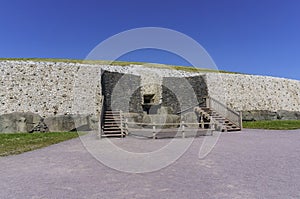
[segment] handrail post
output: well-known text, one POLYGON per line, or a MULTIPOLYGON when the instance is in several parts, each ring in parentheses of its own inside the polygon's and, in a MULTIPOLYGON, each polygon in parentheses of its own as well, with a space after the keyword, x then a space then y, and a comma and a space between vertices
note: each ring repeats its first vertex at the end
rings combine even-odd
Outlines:
POLYGON ((239 119, 240 127, 241 131, 243 127, 243 123, 242 116, 243 118, 242 111, 239 111, 239 119))
POLYGON ((127 136, 129 134, 128 129, 128 118, 126 118, 125 121, 125 130, 127 136))
POLYGON ((181 121, 181 124, 180 124, 182 132, 182 138, 185 138, 185 128, 184 121, 181 121))
POLYGON ((209 128, 208 132, 209 130, 211 137, 213 134, 213 130, 215 130, 216 126, 215 128, 215 124, 211 115, 210 118, 209 128))
MULTIPOLYGON (((102 138, 102 126, 101 122, 102 118, 101 117, 101 112, 99 115, 98 131, 98 132, 97 136, 99 140, 100 139, 102 138)), ((100 108, 102 109, 102 107, 100 108)), ((102 112, 102 110, 100 111, 102 112)))
POLYGON ((98 133, 98 137, 97 135, 98 139, 100 139, 102 138, 102 126, 100 121, 101 119, 100 115, 99 118, 99 122, 98 133))
POLYGON ((102 139, 102 135, 103 133, 102 128, 103 124, 103 120, 104 110, 105 112, 104 107, 104 97, 102 94, 101 99, 101 104, 100 102, 101 106, 101 112, 99 114, 99 119, 98 134, 98 138, 102 139))
POLYGON ((201 116, 201 121, 200 119, 201 124, 201 128, 204 129, 204 123, 203 116, 201 116))
POLYGON ((211 129, 213 125, 213 121, 211 120, 213 120, 212 116, 210 116, 210 120, 209 127, 211 129))
POLYGON ((120 124, 121 134, 121 138, 123 138, 124 137, 123 132, 123 121, 122 114, 122 110, 120 110, 120 124))
POLYGON ((206 96, 205 99, 206 103, 206 107, 211 108, 211 98, 208 96, 206 96))
POLYGON ((153 139, 156 139, 156 127, 154 122, 153 125, 153 139))

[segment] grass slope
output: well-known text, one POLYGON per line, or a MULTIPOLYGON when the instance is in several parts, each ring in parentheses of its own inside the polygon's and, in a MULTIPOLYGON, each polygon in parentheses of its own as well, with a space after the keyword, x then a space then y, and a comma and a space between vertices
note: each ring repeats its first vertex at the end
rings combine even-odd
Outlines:
POLYGON ((300 120, 286 120, 288 121, 280 120, 277 120, 273 121, 259 121, 243 122, 243 127, 245 128, 258 129, 262 129, 279 130, 289 130, 300 129, 300 120))
POLYGON ((46 62, 54 62, 75 63, 96 64, 104 65, 105 64, 112 65, 125 66, 136 65, 140 65, 145 67, 156 68, 162 68, 179 70, 189 72, 210 72, 217 73, 217 72, 221 73, 240 74, 235 72, 230 72, 221 70, 217 70, 205 68, 198 68, 186 66, 179 66, 162 64, 152 63, 136 62, 116 61, 95 60, 88 60, 68 59, 64 59, 44 58, 0 58, 0 61, 6 61, 4 60, 15 61, 25 61, 46 62))
POLYGON ((63 133, 33 133, 31 134, 27 133, 5 134, 0 134, 0 156, 3 156, 14 155, 33 150, 44 147, 61 142, 67 140, 78 137, 78 133, 74 132, 67 132, 63 133))

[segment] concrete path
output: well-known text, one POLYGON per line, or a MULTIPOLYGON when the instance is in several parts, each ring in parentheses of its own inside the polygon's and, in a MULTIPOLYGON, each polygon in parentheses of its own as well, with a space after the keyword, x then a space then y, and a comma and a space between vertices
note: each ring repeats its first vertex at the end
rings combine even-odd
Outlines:
MULTIPOLYGON (((13 198, 68 198, 72 199, 81 198, 91 199, 96 198, 191 198, 199 199, 204 198, 228 199, 237 198, 245 199, 252 198, 266 198, 275 199, 300 198, 300 130, 288 131, 245 130, 241 133, 222 134, 218 143, 210 154, 203 160, 198 159, 199 150, 203 137, 197 138, 187 152, 172 165, 156 172, 141 174, 129 174, 113 170, 101 164, 86 151, 79 138, 38 150, 19 155, 0 158, 0 199, 13 198)), ((159 146, 163 143, 171 140, 142 140, 131 138, 126 138, 126 142, 133 146, 135 150, 142 149, 146 144, 159 146)))

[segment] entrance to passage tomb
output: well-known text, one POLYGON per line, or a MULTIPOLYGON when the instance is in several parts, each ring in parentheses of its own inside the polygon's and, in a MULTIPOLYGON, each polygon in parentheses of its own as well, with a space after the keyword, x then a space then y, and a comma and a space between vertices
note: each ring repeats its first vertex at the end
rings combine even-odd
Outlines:
POLYGON ((141 84, 141 77, 137 75, 127 74, 123 74, 115 72, 104 71, 101 77, 102 93, 104 99, 101 116, 102 121, 100 135, 104 137, 123 137, 128 135, 129 129, 144 130, 150 128, 150 132, 157 129, 175 128, 208 129, 212 128, 226 131, 241 130, 239 115, 222 104, 217 100, 212 98, 208 98, 208 91, 204 76, 180 77, 163 77, 160 85, 151 87, 149 85, 141 84), (224 107, 225 112, 221 108, 224 107), (229 114, 221 114, 224 112, 229 114))
POLYGON ((154 98, 155 100, 155 94, 146 94, 144 95, 143 96, 143 103, 142 105, 144 113, 148 114, 147 115, 151 114, 152 115, 157 114, 159 109, 161 106, 161 104, 155 104, 154 98))
POLYGON ((154 102, 154 98, 155 94, 146 94, 148 95, 144 95, 143 98, 144 104, 153 104, 154 102))

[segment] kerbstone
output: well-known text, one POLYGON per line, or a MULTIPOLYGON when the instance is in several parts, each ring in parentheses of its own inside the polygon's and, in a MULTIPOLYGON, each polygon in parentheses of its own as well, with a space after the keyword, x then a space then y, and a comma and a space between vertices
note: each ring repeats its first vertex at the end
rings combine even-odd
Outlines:
POLYGON ((33 128, 38 125, 42 118, 37 114, 29 112, 23 113, 19 112, 15 112, 13 113, 12 113, 0 115, 0 133, 13 133, 18 132, 23 133, 32 131, 33 128))

